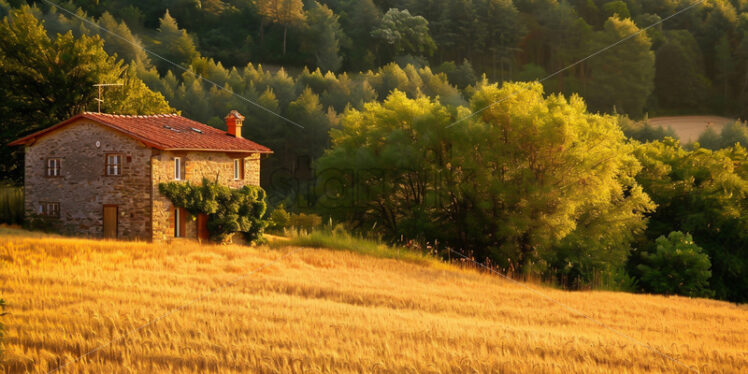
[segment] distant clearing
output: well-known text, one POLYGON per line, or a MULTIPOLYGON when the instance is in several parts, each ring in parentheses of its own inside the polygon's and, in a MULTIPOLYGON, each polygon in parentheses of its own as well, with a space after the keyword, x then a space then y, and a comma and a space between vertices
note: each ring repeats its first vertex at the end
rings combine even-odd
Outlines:
POLYGON ((665 116, 661 117, 648 118, 649 124, 654 126, 671 127, 678 136, 682 144, 693 142, 698 140, 699 136, 708 128, 713 128, 718 134, 726 124, 736 121, 733 119, 717 116, 665 116))
POLYGON ((2 317, 7 329, 3 344, 5 357, 0 373, 46 373, 103 345, 101 349, 55 373, 595 373, 690 372, 684 367, 561 307, 535 294, 540 292, 584 313, 631 338, 647 344, 702 373, 748 373, 748 307, 713 300, 606 292, 569 292, 528 284, 528 288, 491 276, 457 268, 435 261, 417 263, 372 257, 350 252, 292 247, 280 248, 204 245, 184 241, 168 245, 30 236, 21 230, 0 228, 0 282, 9 315, 2 317), (200 300, 195 299, 248 273, 247 277, 200 300), (132 334, 135 329, 174 310, 172 314, 132 334))

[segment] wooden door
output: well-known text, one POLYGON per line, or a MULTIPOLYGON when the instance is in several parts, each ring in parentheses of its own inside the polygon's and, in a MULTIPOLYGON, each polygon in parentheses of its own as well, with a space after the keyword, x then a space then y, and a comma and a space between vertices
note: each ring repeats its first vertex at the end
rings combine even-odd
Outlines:
POLYGON ((104 205, 103 221, 104 225, 103 232, 105 238, 117 238, 118 230, 118 207, 115 205, 104 205))
POLYGON ((207 215, 201 213, 197 215, 197 233, 199 241, 208 241, 210 237, 209 232, 207 228, 207 215))

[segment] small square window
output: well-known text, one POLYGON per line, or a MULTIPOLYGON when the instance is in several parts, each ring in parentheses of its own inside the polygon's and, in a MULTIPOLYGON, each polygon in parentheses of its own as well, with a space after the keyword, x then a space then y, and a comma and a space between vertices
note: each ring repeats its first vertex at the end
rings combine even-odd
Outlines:
POLYGON ((61 176, 61 159, 59 158, 49 158, 47 159, 46 176, 51 177, 57 177, 61 176))
POLYGON ((57 218, 60 216, 60 207, 59 202, 41 202, 39 208, 39 214, 43 216, 57 218))
POLYGON ((122 175, 123 159, 122 154, 107 154, 106 159, 106 176, 117 176, 122 175))

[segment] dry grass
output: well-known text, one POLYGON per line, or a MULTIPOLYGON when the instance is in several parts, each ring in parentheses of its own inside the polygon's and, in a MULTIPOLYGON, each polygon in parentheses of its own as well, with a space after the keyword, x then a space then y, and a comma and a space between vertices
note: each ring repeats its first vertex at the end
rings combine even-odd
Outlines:
MULTIPOLYGON (((365 256, 343 251, 283 248, 274 250, 233 246, 200 246, 190 243, 164 245, 8 235, 12 230, 0 229, 0 283, 11 313, 3 318, 7 326, 4 369, 9 372, 45 372, 123 334, 250 270, 267 265, 262 271, 163 319, 67 367, 62 372, 403 372, 685 372, 681 367, 543 299, 524 288, 490 276, 434 264, 426 265, 365 256)), ((545 293, 704 372, 748 372, 748 308, 717 301, 604 292, 568 292, 542 288, 545 293)))

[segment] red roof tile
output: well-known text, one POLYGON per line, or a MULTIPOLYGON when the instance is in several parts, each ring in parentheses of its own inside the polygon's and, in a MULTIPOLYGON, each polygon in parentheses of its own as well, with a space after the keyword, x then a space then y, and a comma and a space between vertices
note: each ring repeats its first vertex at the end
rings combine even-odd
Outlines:
POLYGON ((51 131, 58 129, 83 118, 88 119, 121 132, 154 148, 162 150, 222 151, 234 152, 272 153, 271 149, 246 139, 233 137, 226 132, 175 114, 143 115, 116 115, 100 113, 84 112, 58 124, 9 143, 9 145, 21 145, 29 143, 51 131))

